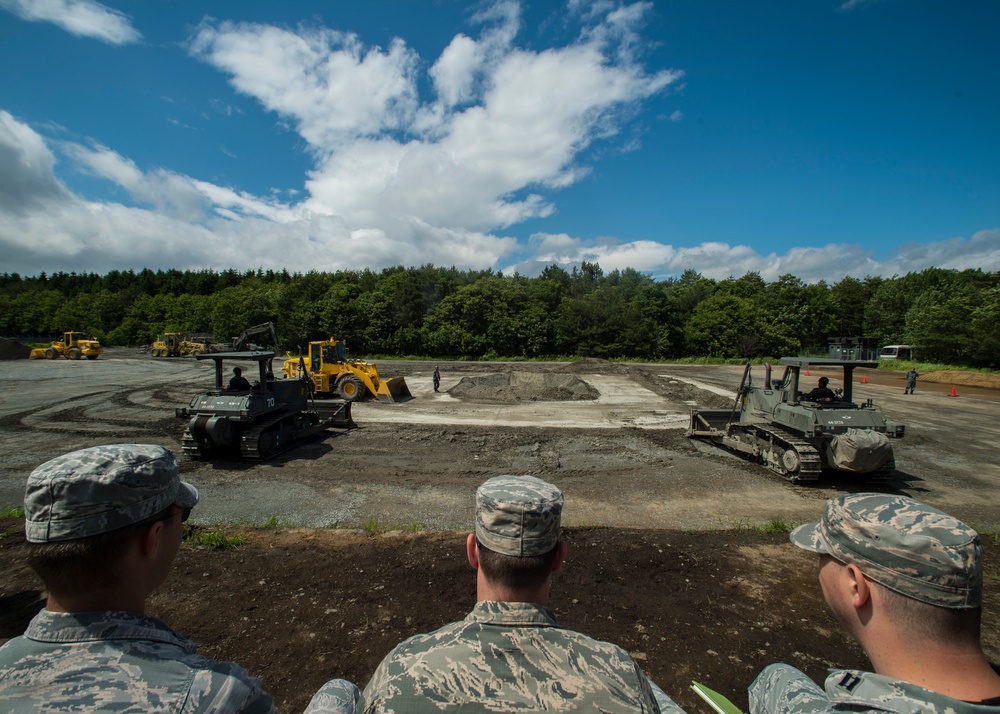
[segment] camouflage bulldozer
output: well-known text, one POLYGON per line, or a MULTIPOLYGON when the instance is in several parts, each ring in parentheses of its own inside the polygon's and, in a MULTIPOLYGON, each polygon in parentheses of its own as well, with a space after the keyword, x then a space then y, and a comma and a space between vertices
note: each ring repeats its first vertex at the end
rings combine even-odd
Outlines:
POLYGON ((188 421, 181 440, 183 454, 197 458, 213 458, 217 456, 233 455, 252 460, 267 459, 331 428, 351 429, 356 426, 351 416, 351 403, 341 400, 325 400, 319 404, 312 403, 312 383, 307 380, 277 380, 272 371, 273 352, 226 352, 197 355, 198 360, 212 359, 215 363, 214 387, 193 397, 187 407, 175 409, 175 417, 188 421), (256 363, 256 377, 248 389, 230 389, 224 381, 224 365, 226 361, 249 362, 256 363))
POLYGON ((688 436, 708 439, 726 448, 749 457, 792 482, 805 483, 816 482, 824 469, 862 475, 874 481, 887 480, 895 471, 895 457, 889 439, 904 437, 905 425, 892 426, 870 399, 854 402, 853 373, 856 368, 877 368, 875 361, 845 361, 833 359, 787 357, 780 360, 786 369, 780 378, 775 377, 769 364, 764 367, 764 380, 754 383, 752 365, 747 364, 732 409, 692 409, 688 436), (800 379, 810 367, 843 368, 843 386, 836 391, 827 389, 804 393, 800 391, 800 379))

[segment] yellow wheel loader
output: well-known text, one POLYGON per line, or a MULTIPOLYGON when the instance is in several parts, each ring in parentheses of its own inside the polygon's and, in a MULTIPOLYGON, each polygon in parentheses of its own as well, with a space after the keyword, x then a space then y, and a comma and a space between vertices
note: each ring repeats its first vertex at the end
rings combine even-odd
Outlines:
POLYGON ((72 331, 65 332, 61 341, 54 341, 48 348, 33 348, 28 358, 35 359, 47 359, 54 360, 62 356, 72 360, 78 360, 84 357, 91 360, 96 359, 103 351, 99 341, 88 339, 84 333, 72 331))
POLYGON ((317 397, 339 397, 349 402, 374 397, 381 401, 396 402, 413 398, 403 377, 382 380, 374 363, 348 358, 345 342, 331 337, 328 341, 309 342, 308 354, 301 357, 285 359, 282 369, 285 378, 300 378, 304 371, 312 381, 317 397))

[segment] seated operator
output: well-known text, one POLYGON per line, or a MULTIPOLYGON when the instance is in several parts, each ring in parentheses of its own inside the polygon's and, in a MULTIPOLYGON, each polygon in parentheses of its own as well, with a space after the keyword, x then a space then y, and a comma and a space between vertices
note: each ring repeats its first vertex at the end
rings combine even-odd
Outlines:
POLYGON ((233 367, 233 373, 234 375, 229 382, 228 390, 233 391, 249 391, 251 388, 251 384, 246 378, 242 376, 242 369, 239 367, 233 367))
POLYGON ((819 378, 818 382, 818 386, 809 392, 801 395, 801 399, 810 401, 831 400, 835 399, 835 393, 828 387, 829 379, 824 376, 819 378))

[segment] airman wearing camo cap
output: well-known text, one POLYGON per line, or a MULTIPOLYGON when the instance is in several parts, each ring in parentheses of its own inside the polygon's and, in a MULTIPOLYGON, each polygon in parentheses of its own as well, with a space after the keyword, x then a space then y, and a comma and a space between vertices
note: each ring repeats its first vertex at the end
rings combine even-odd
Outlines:
POLYGON ((192 509, 198 502, 198 491, 190 484, 179 480, 176 460, 170 450, 154 445, 133 444, 97 446, 76 451, 55 458, 36 468, 28 478, 24 501, 26 539, 33 543, 47 543, 85 538, 117 530, 148 519, 174 503, 183 509, 192 509))
POLYGON ((674 702, 647 679, 635 661, 621 648, 560 627, 548 605, 552 576, 565 563, 566 543, 559 539, 563 497, 558 488, 536 477, 502 475, 487 480, 476 491, 475 530, 466 540, 466 555, 477 576, 477 604, 466 619, 404 641, 384 658, 362 694, 361 710, 368 713, 429 714, 449 710, 512 711, 683 712, 674 702))
POLYGON ((907 711, 965 713, 995 711, 1000 704, 1000 669, 986 661, 980 641, 980 620, 983 585, 982 550, 978 534, 959 520, 939 510, 906 497, 874 493, 859 493, 836 497, 827 501, 821 521, 800 526, 790 533, 791 543, 820 555, 820 581, 827 604, 842 626, 856 639, 871 659, 876 673, 834 669, 822 690, 800 671, 784 663, 767 667, 749 688, 750 712, 812 712, 907 711))
POLYGON ((476 536, 480 544, 495 552, 516 557, 540 556, 552 550, 559 542, 563 495, 556 487, 532 476, 505 476, 492 477, 478 488, 476 494, 476 536))
POLYGON ((117 444, 84 449, 60 456, 36 468, 27 479, 25 512, 28 560, 46 585, 47 605, 31 622, 25 634, 0 646, 0 711, 18 713, 82 711, 95 712, 155 711, 215 712, 275 714, 273 701, 257 680, 236 663, 211 661, 195 653, 195 644, 172 630, 165 622, 144 614, 147 597, 165 580, 183 538, 183 522, 199 499, 195 488, 179 479, 174 454, 159 445, 117 444))
POLYGON ((977 608, 981 606, 983 580, 981 543, 975 531, 948 514, 905 497, 871 493, 862 493, 829 499, 821 521, 800 526, 789 535, 791 542, 806 550, 831 556, 840 562, 857 564, 869 578, 899 593, 919 601, 945 608, 977 608))

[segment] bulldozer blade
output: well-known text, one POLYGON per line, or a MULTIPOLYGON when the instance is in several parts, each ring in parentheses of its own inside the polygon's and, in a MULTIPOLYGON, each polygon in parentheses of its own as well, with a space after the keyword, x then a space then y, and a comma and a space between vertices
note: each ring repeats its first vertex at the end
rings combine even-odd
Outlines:
POLYGON ((396 377, 386 380, 382 380, 379 386, 376 398, 380 401, 393 403, 412 399, 412 395, 409 390, 404 377, 396 377))
POLYGON ((315 402, 315 408, 321 419, 324 427, 351 429, 357 428, 358 425, 354 422, 351 412, 351 402, 339 400, 323 400, 315 402))
POLYGON ((694 408, 691 413, 691 421, 686 436, 693 437, 712 437, 720 435, 725 431, 726 427, 730 422, 739 421, 740 412, 729 409, 706 409, 694 408))

